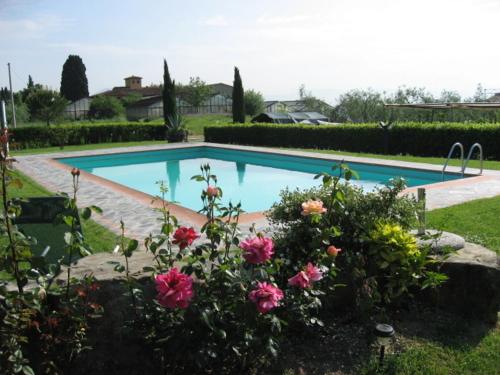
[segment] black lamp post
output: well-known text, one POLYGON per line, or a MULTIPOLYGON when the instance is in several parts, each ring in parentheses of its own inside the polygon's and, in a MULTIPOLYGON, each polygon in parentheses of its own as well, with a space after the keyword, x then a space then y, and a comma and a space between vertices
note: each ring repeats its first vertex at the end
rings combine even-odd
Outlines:
POLYGON ((377 324, 375 327, 375 333, 377 340, 377 342, 380 346, 379 365, 382 365, 383 363, 385 352, 385 347, 390 344, 395 333, 394 329, 391 325, 385 324, 377 324))

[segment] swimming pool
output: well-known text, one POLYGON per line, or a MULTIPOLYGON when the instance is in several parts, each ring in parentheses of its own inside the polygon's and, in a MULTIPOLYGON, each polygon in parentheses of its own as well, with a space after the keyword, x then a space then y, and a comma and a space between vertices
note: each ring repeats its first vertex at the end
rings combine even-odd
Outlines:
MULTIPOLYGON (((204 185, 191 180, 192 175, 200 174, 200 164, 209 163, 224 193, 223 202, 226 203, 230 200, 235 203, 241 201, 243 209, 248 212, 256 212, 266 210, 279 199, 279 192, 286 187, 302 189, 320 185, 320 181, 313 178, 316 173, 330 172, 334 161, 322 158, 287 155, 279 153, 239 150, 208 146, 195 146, 173 149, 100 155, 66 158, 59 158, 58 161, 147 194, 156 195, 160 192, 156 181, 165 180, 169 188, 167 199, 196 211, 201 208, 200 192, 204 185)), ((368 191, 387 183, 394 177, 404 177, 410 186, 425 185, 443 181, 441 172, 379 165, 349 162, 349 166, 359 174, 360 179, 352 182, 361 186, 368 191)), ((461 178, 460 174, 446 173, 444 179, 448 181, 461 178)))

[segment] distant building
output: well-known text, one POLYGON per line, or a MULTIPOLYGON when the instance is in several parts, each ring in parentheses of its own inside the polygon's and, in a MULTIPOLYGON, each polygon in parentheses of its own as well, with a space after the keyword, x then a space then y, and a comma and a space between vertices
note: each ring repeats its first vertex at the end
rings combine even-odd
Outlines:
POLYGON ((83 98, 78 100, 67 105, 63 113, 63 118, 71 120, 78 120, 86 118, 89 110, 91 99, 89 98, 83 98))
MULTIPOLYGON (((303 112, 307 110, 306 105, 306 101, 302 100, 283 100, 281 101, 277 100, 272 101, 264 101, 264 112, 270 113, 289 112, 303 112)), ((321 103, 326 107, 332 107, 325 102, 321 103)))
MULTIPOLYGON (((179 113, 184 114, 228 114, 232 112, 232 98, 219 94, 215 94, 202 102, 200 106, 195 107, 183 99, 177 98, 177 106, 179 113)), ((152 96, 154 97, 145 98, 130 105, 126 108, 126 115, 128 120, 134 121, 134 120, 159 118, 163 117, 163 102, 161 96, 152 96)))
POLYGON ((496 102, 500 103, 500 92, 496 93, 491 97, 488 99, 486 100, 489 102, 498 103, 496 102))
POLYGON ((286 124, 291 123, 316 124, 326 123, 330 120, 324 115, 317 112, 298 112, 278 113, 266 112, 258 115, 254 117, 251 121, 253 123, 269 123, 286 124))

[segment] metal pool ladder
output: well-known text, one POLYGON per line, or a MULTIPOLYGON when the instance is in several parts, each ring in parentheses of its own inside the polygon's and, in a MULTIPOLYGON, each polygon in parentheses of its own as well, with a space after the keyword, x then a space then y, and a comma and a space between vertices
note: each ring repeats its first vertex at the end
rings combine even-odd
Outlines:
POLYGON ((463 178, 464 174, 464 149, 463 145, 459 142, 455 142, 452 146, 448 154, 447 160, 446 161, 443 166, 442 173, 442 179, 444 182, 444 174, 452 155, 454 151, 457 146, 460 150, 461 171, 461 175, 463 178))
POLYGON ((469 162, 473 152, 475 148, 479 149, 480 166, 480 170, 479 175, 481 175, 483 171, 483 151, 482 146, 478 143, 473 144, 470 149, 466 160, 464 160, 464 146, 459 142, 455 142, 452 146, 450 150, 446 161, 443 166, 442 173, 442 179, 444 182, 444 174, 446 169, 456 147, 458 147, 460 151, 461 171, 461 177, 464 177, 465 170, 469 162))
POLYGON ((474 143, 471 147, 468 154, 467 158, 464 164, 463 165, 462 175, 463 175, 466 169, 472 155, 474 149, 477 148, 478 148, 479 152, 480 166, 480 170, 479 175, 481 175, 483 171, 483 150, 481 144, 477 143, 474 143))

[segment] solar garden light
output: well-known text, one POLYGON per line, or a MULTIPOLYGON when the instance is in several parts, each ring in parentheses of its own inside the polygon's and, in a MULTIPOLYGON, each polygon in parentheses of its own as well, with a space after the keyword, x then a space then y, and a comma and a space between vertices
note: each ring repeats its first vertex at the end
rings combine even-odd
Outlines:
POLYGON ((418 210, 418 228, 417 235, 423 235, 425 234, 426 224, 426 217, 425 213, 426 207, 425 208, 426 202, 426 192, 425 188, 418 188, 417 191, 417 199, 420 206, 418 210))
POLYGON ((374 331, 377 339, 377 342, 380 347, 379 361, 379 365, 383 364, 385 353, 385 348, 390 345, 393 338, 395 332, 392 326, 388 324, 377 324, 374 331))

